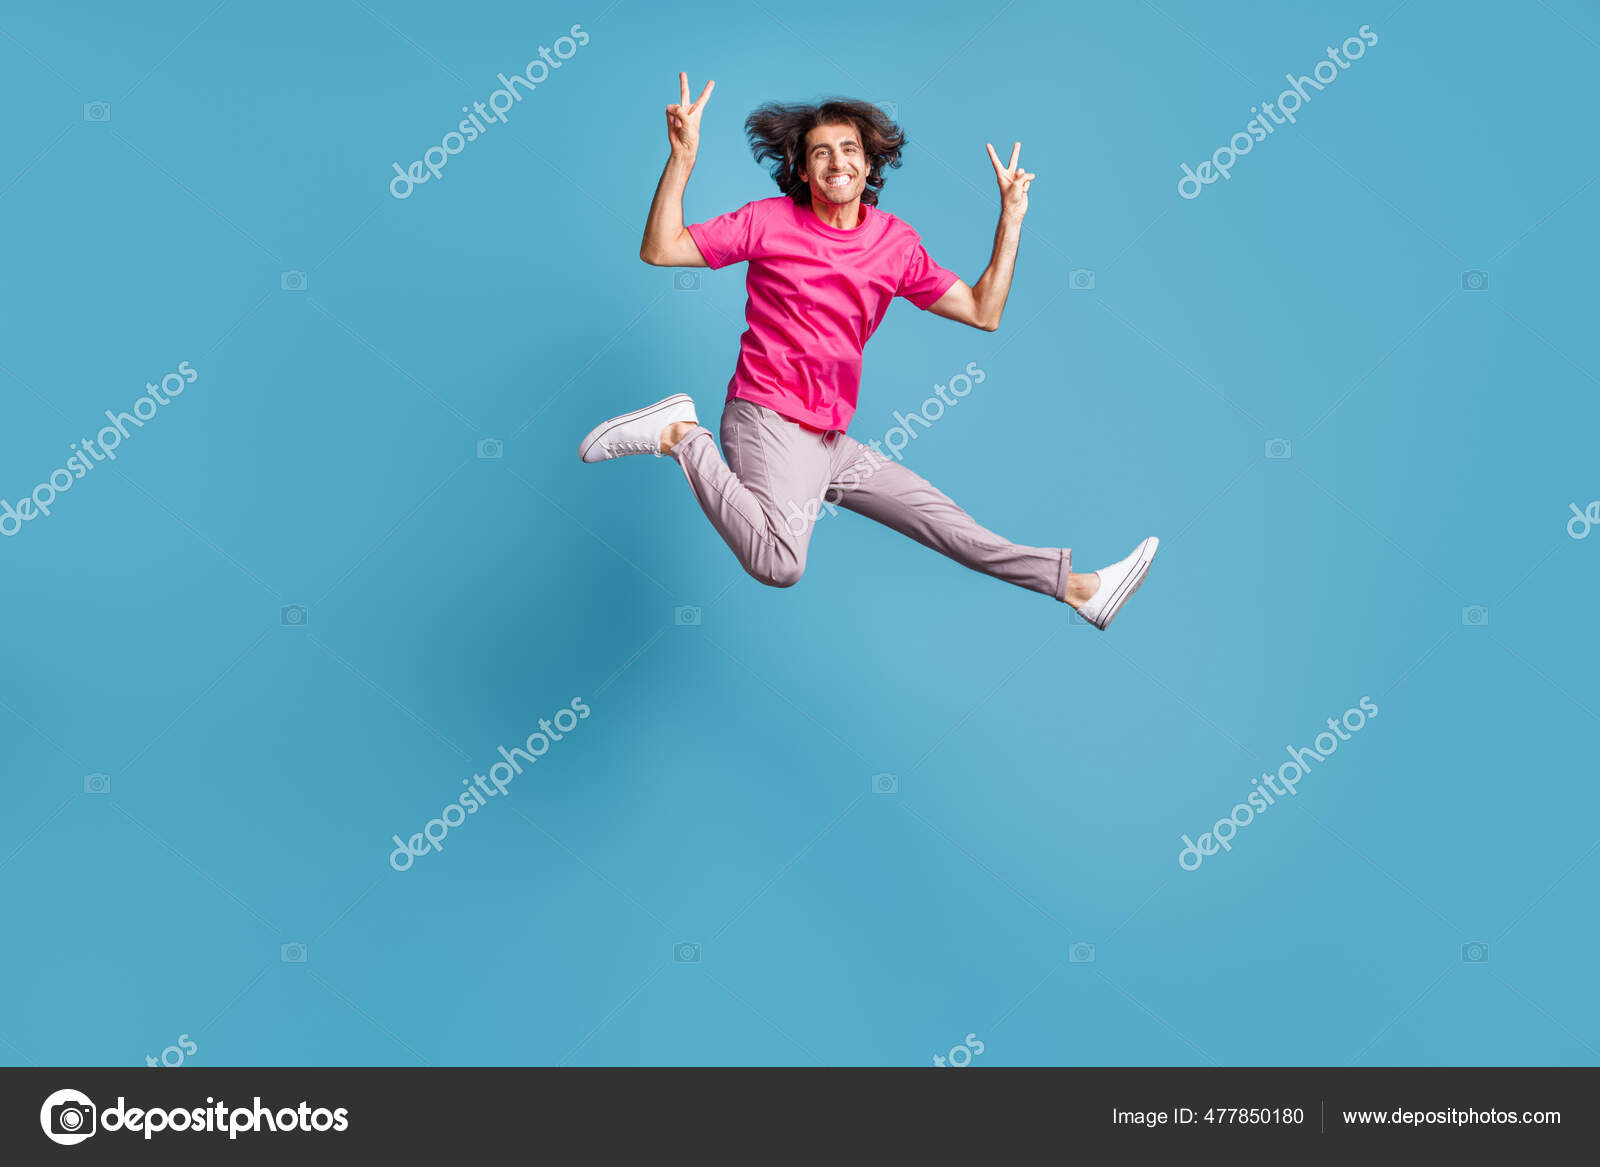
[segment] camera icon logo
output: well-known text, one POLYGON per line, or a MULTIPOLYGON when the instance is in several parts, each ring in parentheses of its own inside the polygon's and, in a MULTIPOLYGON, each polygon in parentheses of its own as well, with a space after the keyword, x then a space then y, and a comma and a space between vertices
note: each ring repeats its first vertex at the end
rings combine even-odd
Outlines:
POLYGON ((674 963, 699 963, 701 959, 701 947, 700 943, 680 942, 674 946, 674 963))
POLYGON ((1480 605, 1471 605, 1462 608, 1462 625, 1470 627, 1482 627, 1487 626, 1489 619, 1489 613, 1487 607, 1480 605))
POLYGON ((1484 942, 1469 942, 1462 945, 1462 961, 1466 963, 1486 963, 1489 959, 1489 945, 1484 942))
POLYGON ((83 110, 83 121, 93 123, 102 123, 111 121, 111 108, 110 103, 95 101, 84 104, 83 110))
POLYGON ((281 608, 280 613, 281 626, 286 627, 304 628, 308 623, 308 610, 302 605, 289 605, 281 608))
POLYGON ((280 282, 281 290, 293 292, 304 292, 307 287, 307 276, 305 272, 297 270, 289 270, 281 273, 280 282))
POLYGON ((477 441, 477 457, 481 460, 495 460, 503 458, 504 445, 502 439, 486 438, 477 441))
POLYGON ((1292 458, 1292 443, 1290 439, 1284 438, 1273 438, 1266 441, 1263 455, 1268 459, 1281 460, 1292 458))
POLYGON ((693 271, 679 271, 674 274, 674 289, 679 290, 695 290, 699 289, 701 281, 700 273, 693 271))
POLYGON ((283 963, 306 963, 308 955, 307 946, 303 943, 295 942, 281 944, 280 958, 283 963))
POLYGON ((1079 942, 1071 945, 1068 956, 1071 963, 1094 963, 1096 958, 1096 948, 1093 943, 1079 942))
POLYGON ((697 626, 701 625, 701 609, 696 606, 683 605, 675 608, 675 624, 680 627, 697 626))
POLYGON ((891 773, 880 773, 872 776, 869 787, 872 793, 878 795, 890 795, 898 793, 898 776, 891 773))
POLYGON ((109 776, 103 773, 96 772, 85 776, 84 781, 84 793, 89 794, 102 795, 110 793, 111 781, 109 776))
POLYGON ((1089 269, 1075 269, 1069 272, 1068 279, 1069 287, 1074 291, 1094 290, 1096 286, 1096 272, 1089 269))
POLYGON ((62 1145, 76 1145, 95 1134, 97 1127, 97 1111, 94 1103, 84 1094, 75 1090, 65 1089, 52 1092, 41 1106, 40 1119, 42 1130, 52 1142, 62 1145))
POLYGON ((1486 290, 1489 285, 1489 272, 1477 269, 1463 271, 1461 279, 1463 290, 1474 291, 1486 290))

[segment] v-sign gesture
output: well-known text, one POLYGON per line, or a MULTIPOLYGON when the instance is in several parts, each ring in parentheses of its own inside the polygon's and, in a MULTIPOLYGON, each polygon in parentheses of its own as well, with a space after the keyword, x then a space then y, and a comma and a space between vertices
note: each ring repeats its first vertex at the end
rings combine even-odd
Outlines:
POLYGON ((691 104, 689 94, 689 82, 686 73, 680 72, 681 103, 666 106, 666 113, 670 145, 673 153, 693 158, 697 152, 701 117, 715 85, 714 80, 708 82, 697 99, 691 104))
POLYGON ((1036 175, 1021 169, 1018 165, 1020 153, 1020 141, 1015 145, 1008 165, 1002 166, 992 144, 986 144, 988 154, 995 171, 1002 199, 1002 215, 1020 220, 1027 211, 1029 186, 1036 175))

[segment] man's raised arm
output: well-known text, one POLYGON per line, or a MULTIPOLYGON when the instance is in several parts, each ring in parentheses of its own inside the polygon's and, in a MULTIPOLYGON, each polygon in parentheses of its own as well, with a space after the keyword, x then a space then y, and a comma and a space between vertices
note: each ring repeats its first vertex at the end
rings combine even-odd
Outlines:
POLYGON ((1002 204, 991 260, 977 283, 971 287, 959 280, 928 309, 937 315, 987 331, 994 331, 999 327, 1012 280, 1022 221, 1026 213, 1028 189, 1035 175, 1019 168, 1020 143, 1016 143, 1009 164, 1003 167, 991 144, 986 146, 1001 190, 1002 204))
POLYGON ((651 205, 640 251, 641 260, 651 265, 675 267, 706 267, 706 262, 683 220, 682 197, 697 154, 701 116, 716 83, 709 81, 697 100, 691 104, 689 100, 689 85, 686 73, 680 73, 681 102, 666 107, 670 153, 651 205))

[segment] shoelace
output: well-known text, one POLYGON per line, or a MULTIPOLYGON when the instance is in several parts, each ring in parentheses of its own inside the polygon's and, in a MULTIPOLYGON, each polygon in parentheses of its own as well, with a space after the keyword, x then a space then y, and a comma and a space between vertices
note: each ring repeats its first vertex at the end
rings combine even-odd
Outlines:
POLYGON ((620 441, 605 443, 608 454, 615 456, 622 454, 652 454, 659 453, 659 444, 640 441, 620 441))

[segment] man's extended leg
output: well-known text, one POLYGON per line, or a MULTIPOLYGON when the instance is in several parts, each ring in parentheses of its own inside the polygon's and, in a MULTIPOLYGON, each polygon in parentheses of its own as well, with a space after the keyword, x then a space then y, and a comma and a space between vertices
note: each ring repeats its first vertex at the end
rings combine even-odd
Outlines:
POLYGON ((1015 544, 982 527, 952 500, 905 466, 841 434, 837 438, 833 476, 825 501, 867 516, 972 569, 1068 603, 1103 630, 1143 581, 1158 542, 1154 538, 1143 541, 1131 556, 1100 571, 1084 574, 1073 573, 1071 548, 1041 548, 1015 544))
POLYGON ((835 467, 826 501, 875 520, 972 569, 1066 602, 1072 573, 1070 548, 1041 548, 1015 544, 980 526, 955 502, 910 469, 842 434, 835 439, 835 467))

